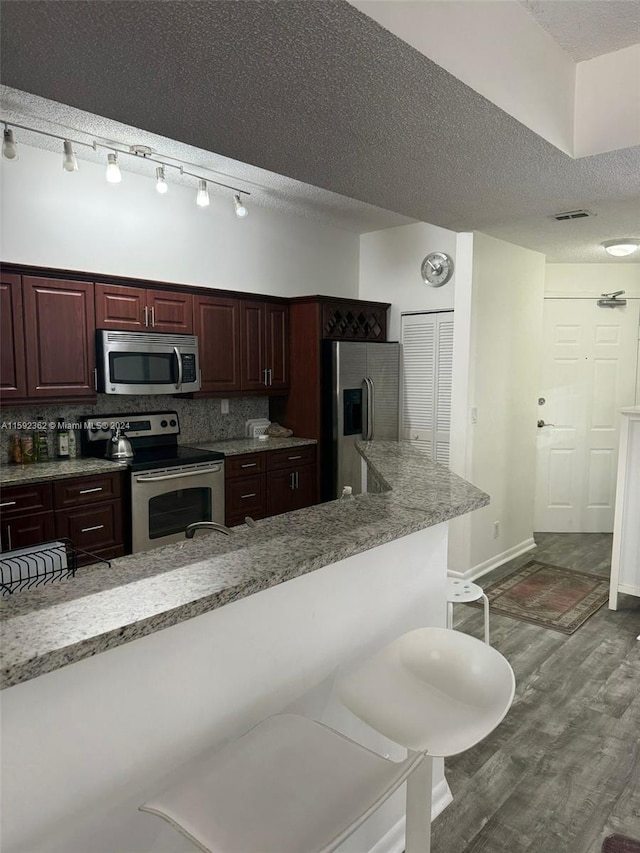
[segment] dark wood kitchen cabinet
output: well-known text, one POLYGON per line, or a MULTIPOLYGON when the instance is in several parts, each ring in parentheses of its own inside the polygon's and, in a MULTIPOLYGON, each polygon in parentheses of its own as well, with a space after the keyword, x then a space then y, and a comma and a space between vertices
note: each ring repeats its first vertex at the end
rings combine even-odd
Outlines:
POLYGON ((199 394, 219 394, 239 391, 241 386, 240 375, 240 301, 232 298, 195 295, 194 300, 194 334, 198 337, 200 366, 202 383, 199 394))
POLYGON ((24 276, 22 280, 27 391, 27 397, 45 399, 95 398, 94 288, 92 283, 24 276))
POLYGON ((54 538, 55 534, 52 487, 50 482, 19 486, 3 487, 0 491, 0 544, 3 551, 36 545, 54 538))
POLYGON ((271 516, 316 504, 316 444, 297 448, 268 452, 267 457, 267 514, 271 516))
POLYGON ((0 279, 0 394, 5 401, 14 398, 24 398, 27 392, 22 295, 21 276, 2 272, 0 279))
POLYGON ((193 334, 193 294, 177 291, 148 289, 143 287, 119 286, 96 283, 95 288, 96 307, 95 312, 95 328, 112 330, 133 331, 152 331, 164 333, 193 334))
POLYGON ((246 300, 241 300, 241 390, 281 393, 289 388, 289 310, 286 304, 246 300))

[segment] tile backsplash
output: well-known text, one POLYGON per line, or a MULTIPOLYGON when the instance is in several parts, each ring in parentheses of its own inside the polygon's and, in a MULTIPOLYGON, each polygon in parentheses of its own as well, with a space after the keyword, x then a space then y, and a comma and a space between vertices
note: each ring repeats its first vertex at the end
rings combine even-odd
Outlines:
MULTIPOLYGON (((46 422, 61 420, 78 423, 87 415, 118 415, 146 411, 174 410, 178 412, 181 430, 178 443, 191 444, 207 440, 239 438, 245 436, 245 422, 250 418, 269 418, 269 398, 263 397, 229 398, 229 414, 221 414, 221 399, 187 399, 162 396, 119 396, 99 394, 97 404, 93 406, 69 404, 3 408, 0 414, 2 425, 0 432, 0 451, 2 464, 8 459, 10 436, 22 432, 13 424, 22 424, 39 420, 46 422)), ((54 458, 55 429, 48 431, 49 453, 54 458)))

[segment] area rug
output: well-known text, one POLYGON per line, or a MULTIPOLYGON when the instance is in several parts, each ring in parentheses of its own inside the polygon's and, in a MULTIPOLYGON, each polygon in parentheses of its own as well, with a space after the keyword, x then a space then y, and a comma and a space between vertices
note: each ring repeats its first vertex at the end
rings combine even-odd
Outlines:
MULTIPOLYGON (((609 578, 568 569, 531 560, 523 567, 515 570, 483 590, 489 598, 491 612, 503 614, 570 635, 607 602, 609 595, 609 578)), ((482 602, 473 602, 477 607, 482 602)))
POLYGON ((640 841, 635 840, 618 834, 607 837, 604 841, 601 849, 602 853, 640 853, 640 841))

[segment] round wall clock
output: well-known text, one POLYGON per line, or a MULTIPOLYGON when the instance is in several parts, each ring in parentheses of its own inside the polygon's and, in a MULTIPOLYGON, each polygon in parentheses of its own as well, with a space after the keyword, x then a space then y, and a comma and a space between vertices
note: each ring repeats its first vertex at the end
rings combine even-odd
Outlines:
POLYGON ((434 287, 440 287, 449 281, 452 276, 454 268, 454 263, 452 258, 444 252, 432 252, 425 257, 421 265, 421 273, 423 281, 427 284, 434 287))

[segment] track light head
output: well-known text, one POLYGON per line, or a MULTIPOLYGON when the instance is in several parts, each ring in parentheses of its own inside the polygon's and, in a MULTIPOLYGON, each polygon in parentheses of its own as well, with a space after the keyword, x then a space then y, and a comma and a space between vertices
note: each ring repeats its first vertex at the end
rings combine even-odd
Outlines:
POLYGON ((245 218, 248 214, 248 210, 246 206, 242 202, 240 194, 234 194, 234 201, 235 213, 238 218, 245 218))
POLYGON ((19 159, 17 144, 14 139, 13 130, 9 128, 5 125, 3 136, 2 151, 2 156, 6 159, 11 160, 15 160, 19 159))
POLYGON ((108 154, 107 159, 108 160, 106 172, 106 178, 109 183, 119 183, 122 179, 117 157, 117 153, 113 152, 108 154))
POLYGON ((156 169, 156 189, 158 193, 163 194, 167 193, 168 189, 168 186, 165 179, 165 171, 164 166, 158 166, 156 169))
POLYGON ((201 178, 198 182, 198 190, 197 195, 196 202, 199 206, 204 207, 208 206, 210 202, 209 195, 207 187, 207 182, 201 178))
POLYGON ((63 160, 62 164, 64 171, 71 172, 78 171, 78 165, 77 158, 73 150, 72 143, 68 140, 63 140, 63 160))

